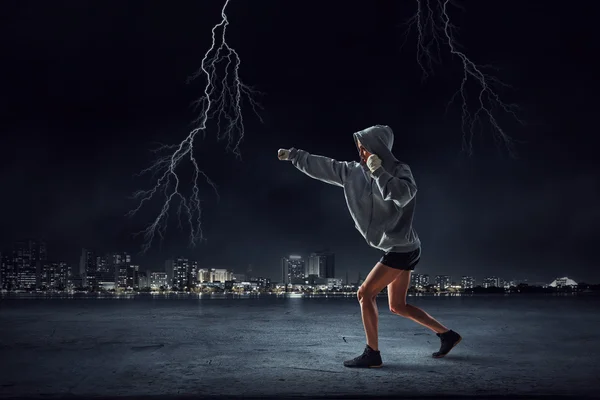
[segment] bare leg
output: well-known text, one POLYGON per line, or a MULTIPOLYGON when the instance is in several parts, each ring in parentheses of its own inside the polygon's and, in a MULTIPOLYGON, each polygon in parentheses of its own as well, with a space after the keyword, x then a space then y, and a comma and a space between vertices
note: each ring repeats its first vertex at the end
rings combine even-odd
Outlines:
POLYGON ((421 309, 412 305, 406 303, 406 297, 410 281, 411 271, 402 270, 395 280, 388 285, 388 296, 390 311, 395 314, 408 318, 428 328, 437 333, 444 333, 450 330, 447 328, 421 309))
POLYGON ((367 341, 367 345, 377 352, 378 350, 378 313, 376 301, 376 297, 385 287, 393 282, 402 271, 396 270, 379 263, 377 263, 359 289, 357 295, 361 309, 361 313, 367 341))

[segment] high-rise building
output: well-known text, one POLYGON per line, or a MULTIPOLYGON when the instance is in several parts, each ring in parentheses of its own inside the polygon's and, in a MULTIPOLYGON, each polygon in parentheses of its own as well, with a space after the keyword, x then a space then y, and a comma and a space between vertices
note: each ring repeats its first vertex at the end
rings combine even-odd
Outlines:
POLYGON ((123 264, 129 264, 133 261, 131 261, 131 256, 129 253, 125 252, 120 252, 122 253, 114 253, 112 254, 113 262, 114 265, 123 264))
POLYGON ((53 288, 54 275, 54 271, 57 267, 56 264, 48 261, 37 263, 36 267, 37 287, 45 290, 53 288))
POLYGON ((167 279, 168 288, 171 289, 173 286, 174 273, 175 265, 175 261, 172 259, 165 261, 165 272, 167 279))
POLYGON ((124 263, 119 263, 114 265, 115 270, 115 274, 114 287, 118 287, 123 289, 127 287, 128 264, 124 263))
POLYGON ((129 264, 127 270, 126 284, 126 288, 129 290, 135 290, 139 289, 139 265, 135 265, 129 264))
POLYGON ((170 287, 172 286, 168 284, 167 273, 165 272, 152 272, 150 275, 150 288, 153 290, 157 290, 161 288, 168 289, 172 288, 170 287))
POLYGON ((420 274, 412 273, 410 279, 410 286, 412 287, 416 287, 418 286, 417 282, 420 274))
POLYGON ((305 262, 301 256, 295 255, 291 255, 288 257, 283 257, 281 260, 282 282, 284 284, 302 284, 304 280, 305 276, 305 262))
POLYGON ((4 289, 4 285, 5 273, 6 273, 5 268, 5 261, 4 259, 5 255, 4 257, 1 251, 0 253, 0 289, 4 289))
POLYGON ((335 255, 330 252, 323 251, 321 252, 316 252, 311 254, 308 259, 308 263, 305 275, 314 275, 320 278, 334 278, 335 272, 335 255))
POLYGON ((421 289, 428 285, 429 283, 429 276, 424 274, 411 274, 411 286, 417 288, 417 289, 421 289))
POLYGON ((97 263, 95 252, 92 250, 83 248, 81 252, 79 266, 79 274, 82 280, 83 286, 88 288, 92 290, 98 290, 97 263))
POLYGON ((96 256, 96 261, 95 265, 96 271, 96 285, 98 289, 109 290, 114 290, 118 285, 119 277, 120 273, 127 275, 125 271, 120 272, 119 269, 121 266, 123 258, 127 262, 128 256, 125 252, 125 254, 106 253, 108 254, 96 256))
POLYGON ((445 290, 450 286, 451 282, 451 277, 447 275, 437 275, 435 278, 435 284, 438 290, 445 290))
POLYGON ((150 288, 150 276, 148 272, 144 271, 139 271, 138 274, 138 282, 139 282, 138 286, 140 290, 146 289, 150 288))
POLYGON ((7 253, 3 253, 0 257, 0 288, 7 290, 14 290, 18 288, 18 276, 14 261, 13 260, 12 252, 7 253))
POLYGON ((474 288, 475 284, 475 280, 474 277, 468 276, 462 276, 461 279, 461 286, 463 289, 467 289, 474 288))
POLYGON ((34 240, 22 240, 14 243, 13 252, 13 267, 16 271, 18 288, 28 290, 32 290, 41 285, 40 279, 37 277, 41 275, 42 265, 47 261, 46 246, 45 242, 34 240))
POLYGON ((268 278, 261 277, 257 277, 252 280, 252 281, 257 283, 258 287, 264 288, 265 289, 269 289, 271 286, 271 280, 268 278))
POLYGON ((190 288, 194 288, 197 286, 198 280, 198 262, 196 261, 191 261, 190 266, 188 277, 187 287, 190 288))
POLYGON ((188 286, 190 279, 190 264, 188 259, 183 257, 177 257, 170 260, 165 261, 165 272, 167 273, 167 277, 169 281, 170 288, 173 287, 177 290, 182 291, 188 286))
POLYGON ((190 267, 188 259, 184 258, 176 258, 174 265, 174 271, 173 286, 180 290, 184 290, 187 286, 189 279, 189 267, 190 267))
POLYGON ((72 289, 73 285, 73 275, 71 266, 67 263, 63 262, 56 263, 56 268, 54 271, 54 276, 55 288, 61 290, 72 289))
POLYGON ((482 284, 483 288, 501 287, 500 279, 497 277, 491 276, 493 277, 487 277, 483 279, 482 284))
POLYGON ((308 258, 306 266, 305 276, 307 276, 311 275, 317 277, 319 277, 319 273, 321 261, 321 257, 316 254, 317 253, 312 253, 308 258))
POLYGON ((43 287, 47 289, 60 290, 64 290, 71 289, 73 285, 71 266, 63 262, 46 262, 43 269, 41 282, 43 287))
POLYGON ((118 288, 130 290, 136 289, 139 283, 138 280, 139 265, 132 265, 131 255, 125 252, 121 252, 119 253, 111 253, 108 258, 112 260, 110 269, 112 269, 114 276, 114 286, 118 288))
POLYGON ((211 269, 201 268, 200 268, 197 273, 197 278, 199 283, 208 283, 212 281, 211 269))
POLYGON ((233 280, 233 275, 232 271, 225 269, 222 268, 218 269, 213 269, 213 282, 217 282, 224 283, 224 282, 233 280))
POLYGON ((198 269, 198 280, 203 283, 214 283, 216 282, 223 283, 227 281, 233 281, 233 277, 234 275, 232 271, 227 269, 219 268, 215 269, 214 267, 210 269, 198 269))
MULTIPOLYGON (((115 256, 112 254, 107 254, 105 255, 96 257, 96 270, 97 268, 96 278, 100 287, 111 283, 114 285, 116 281, 115 265, 114 264, 115 256)), ((116 257, 118 262, 124 257, 116 257)))
POLYGON ((286 285, 290 283, 289 276, 289 266, 288 261, 286 257, 282 257, 281 260, 281 284, 286 285))

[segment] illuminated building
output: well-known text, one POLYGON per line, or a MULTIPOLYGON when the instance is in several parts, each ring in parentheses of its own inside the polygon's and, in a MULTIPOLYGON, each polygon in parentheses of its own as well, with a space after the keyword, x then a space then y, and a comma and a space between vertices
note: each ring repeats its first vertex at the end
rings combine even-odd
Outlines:
POLYGON ((231 270, 220 268, 213 268, 209 269, 198 269, 198 280, 203 283, 217 283, 215 282, 223 283, 227 281, 233 281, 233 273, 231 270))
POLYGON ((12 256, 7 254, 2 254, 0 257, 0 288, 7 290, 13 290, 19 287, 18 286, 17 271, 12 256))
POLYGON ((84 248, 81 252, 79 264, 79 275, 81 278, 83 287, 87 287, 95 291, 98 287, 97 266, 97 260, 94 251, 84 248))
POLYGON ((282 283, 285 284, 300 284, 304 281, 305 275, 305 262, 301 256, 295 255, 291 255, 288 257, 284 257, 281 259, 281 263, 282 283))
POLYGON ((152 272, 151 271, 149 281, 150 279, 150 288, 153 290, 157 290, 161 288, 162 287, 163 288, 170 289, 170 285, 168 284, 167 273, 165 272, 152 272))
POLYGON ((568 286, 571 287, 576 287, 578 284, 573 280, 567 277, 561 277, 563 278, 558 278, 553 281, 549 286, 552 287, 564 287, 568 286))
POLYGON ((46 243, 34 240, 23 240, 14 243, 13 252, 13 267, 16 274, 17 286, 18 289, 32 290, 39 286, 40 283, 38 278, 41 274, 42 265, 47 261, 46 256, 46 243))
POLYGON ((461 279, 461 287, 464 289, 469 289, 474 288, 475 284, 475 280, 473 277, 469 276, 462 276, 461 279))
POLYGON ((484 278, 482 282, 482 286, 485 288, 499 287, 503 287, 501 285, 500 279, 497 277, 491 276, 493 277, 488 277, 484 278))
POLYGON ((311 275, 315 275, 320 278, 335 278, 335 255, 330 252, 315 252, 310 255, 308 259, 308 263, 306 272, 305 276, 311 275))
POLYGON ((435 284, 438 290, 446 290, 450 285, 451 281, 451 277, 447 275, 437 275, 435 278, 435 284))
POLYGON ((412 275, 411 273, 411 286, 417 288, 417 289, 421 289, 429 285, 429 275, 425 274, 417 274, 413 273, 412 275))

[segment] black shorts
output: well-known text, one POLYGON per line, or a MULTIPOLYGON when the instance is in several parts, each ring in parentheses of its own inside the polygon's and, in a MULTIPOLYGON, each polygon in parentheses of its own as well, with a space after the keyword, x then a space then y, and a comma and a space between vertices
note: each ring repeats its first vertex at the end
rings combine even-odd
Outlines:
POLYGON ((416 266, 420 260, 421 252, 421 247, 413 251, 405 253, 392 252, 388 252, 383 255, 379 262, 384 265, 388 267, 400 270, 414 270, 416 266))

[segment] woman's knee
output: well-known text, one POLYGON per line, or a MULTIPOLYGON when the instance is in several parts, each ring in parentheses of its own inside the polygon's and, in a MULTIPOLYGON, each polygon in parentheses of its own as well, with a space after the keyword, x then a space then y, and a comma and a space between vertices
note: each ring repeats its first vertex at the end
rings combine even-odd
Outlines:
POLYGON ((375 292, 364 286, 362 286, 358 289, 357 293, 357 297, 359 302, 362 302, 370 300, 375 300, 377 293, 373 293, 375 292))

